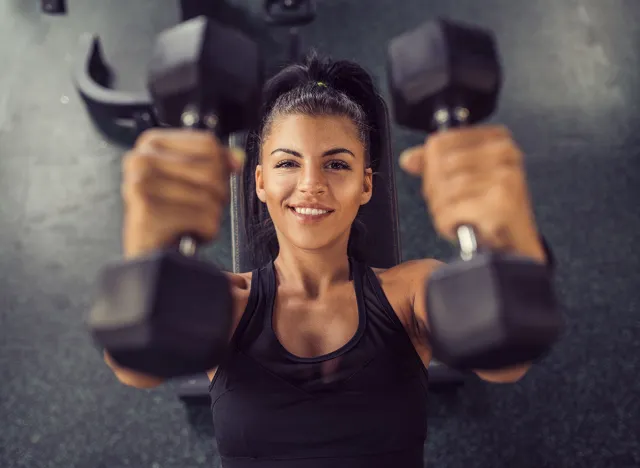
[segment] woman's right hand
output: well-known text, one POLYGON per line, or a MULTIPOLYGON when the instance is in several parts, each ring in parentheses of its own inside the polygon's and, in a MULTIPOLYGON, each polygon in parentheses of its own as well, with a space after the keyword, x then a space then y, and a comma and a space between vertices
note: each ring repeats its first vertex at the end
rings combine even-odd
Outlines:
POLYGON ((229 178, 232 173, 240 171, 244 162, 243 150, 232 150, 222 145, 211 132, 188 129, 151 129, 144 132, 138 139, 133 149, 124 156, 122 191, 125 207, 123 234, 124 258, 137 257, 158 249, 162 249, 174 245, 185 235, 195 236, 198 242, 206 243, 215 239, 218 234, 222 215, 229 200, 229 178))

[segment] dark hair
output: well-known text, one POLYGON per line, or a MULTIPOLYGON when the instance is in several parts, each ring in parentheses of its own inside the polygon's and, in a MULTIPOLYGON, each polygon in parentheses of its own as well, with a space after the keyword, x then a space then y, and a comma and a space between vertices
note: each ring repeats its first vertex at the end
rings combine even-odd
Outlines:
MULTIPOLYGON (((322 57, 315 51, 311 51, 301 63, 287 66, 266 83, 262 98, 261 120, 258 128, 248 134, 246 149, 247 157, 242 177, 242 187, 246 238, 249 243, 253 266, 259 267, 276 258, 279 250, 275 228, 265 204, 257 198, 255 182, 255 168, 259 164, 261 143, 268 133, 275 117, 282 115, 297 114, 316 116, 328 115, 349 117, 357 127, 359 136, 365 147, 365 168, 372 168, 375 177, 381 154, 387 146, 383 139, 388 137, 383 130, 386 126, 386 112, 380 112, 382 98, 378 92, 369 73, 356 63, 344 60, 335 61, 327 57, 322 57)), ((362 206, 352 225, 348 246, 348 255, 362 262, 367 262, 367 254, 362 247, 367 234, 365 224, 359 219, 362 206)))

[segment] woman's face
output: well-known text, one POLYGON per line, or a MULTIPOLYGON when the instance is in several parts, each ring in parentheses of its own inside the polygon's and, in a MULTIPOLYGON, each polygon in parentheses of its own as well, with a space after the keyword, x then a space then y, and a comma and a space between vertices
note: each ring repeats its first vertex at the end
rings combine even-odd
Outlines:
POLYGON ((281 248, 285 240, 297 247, 307 250, 316 250, 332 245, 346 249, 352 223, 361 205, 368 203, 372 195, 372 172, 370 168, 365 170, 365 146, 359 139, 356 125, 348 117, 327 116, 317 117, 296 114, 276 117, 268 134, 262 144, 261 153, 261 163, 256 168, 255 174, 257 195, 267 206, 275 227, 281 248), (292 209, 292 205, 297 205, 320 204, 333 211, 327 215, 316 218, 314 222, 303 222, 292 209))

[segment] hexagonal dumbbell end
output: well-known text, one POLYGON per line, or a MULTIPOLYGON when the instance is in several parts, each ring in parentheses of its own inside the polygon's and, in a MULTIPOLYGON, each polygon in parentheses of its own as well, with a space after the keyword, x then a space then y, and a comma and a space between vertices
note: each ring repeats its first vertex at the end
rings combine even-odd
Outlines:
POLYGON ((202 122, 202 128, 215 128, 218 135, 226 135, 251 128, 257 121, 263 81, 262 64, 257 44, 239 31, 221 25, 206 17, 201 16, 180 24, 160 34, 157 39, 150 63, 147 83, 154 105, 157 118, 162 124, 179 128, 184 125, 183 114, 195 105, 194 114, 214 122, 202 122))
POLYGON ((431 277, 426 286, 427 309, 434 357, 454 368, 467 370, 474 369, 497 369, 536 360, 545 354, 563 331, 564 323, 557 304, 550 272, 546 266, 526 258, 501 253, 481 252, 468 261, 459 260, 438 269, 431 277))
POLYGON ((172 251, 165 251, 129 262, 115 263, 102 271, 97 297, 88 322, 93 337, 121 366, 154 376, 168 378, 192 375, 212 369, 220 363, 226 350, 231 328, 232 314, 231 286, 227 277, 214 266, 172 251))
POLYGON ((430 132, 438 129, 434 121, 434 113, 441 108, 454 109, 460 105, 469 111, 467 124, 472 124, 488 117, 495 110, 502 81, 501 69, 495 40, 492 32, 477 27, 441 19, 428 22, 413 30, 396 37, 388 44, 387 67, 389 87, 392 98, 392 109, 396 122, 408 128, 430 132))

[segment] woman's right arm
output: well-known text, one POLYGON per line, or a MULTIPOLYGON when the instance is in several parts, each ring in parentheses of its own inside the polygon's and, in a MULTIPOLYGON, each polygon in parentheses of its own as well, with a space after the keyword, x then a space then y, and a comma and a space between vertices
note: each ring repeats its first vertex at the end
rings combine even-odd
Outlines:
MULTIPOLYGON (((122 384, 132 387, 142 389, 148 389, 157 387, 166 381, 165 379, 145 374, 129 369, 123 367, 117 364, 105 349, 104 354, 104 360, 116 377, 122 384)), ((250 283, 250 278, 245 274, 238 274, 223 272, 228 276, 232 290, 232 295, 234 304, 233 309, 233 318, 230 339, 234 332, 246 307, 248 299, 250 283)), ((217 368, 207 371, 208 378, 212 380, 217 368)))
MULTIPOLYGON (((143 133, 138 139, 134 148, 123 159, 123 180, 121 189, 125 207, 123 233, 124 259, 132 259, 174 245, 184 232, 193 233, 204 243, 217 239, 221 218, 229 198, 229 178, 232 172, 240 171, 244 161, 243 155, 225 148, 211 133, 195 130, 173 129, 152 129, 143 133)), ((104 360, 122 384, 138 388, 153 388, 163 383, 165 379, 144 374, 122 367, 105 351, 104 360)), ((247 284, 246 275, 227 273, 232 288, 234 325, 238 322, 238 310, 245 310, 240 299, 246 295, 247 284)))

